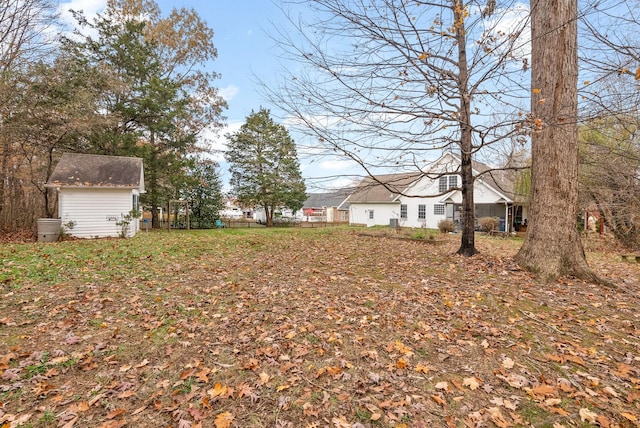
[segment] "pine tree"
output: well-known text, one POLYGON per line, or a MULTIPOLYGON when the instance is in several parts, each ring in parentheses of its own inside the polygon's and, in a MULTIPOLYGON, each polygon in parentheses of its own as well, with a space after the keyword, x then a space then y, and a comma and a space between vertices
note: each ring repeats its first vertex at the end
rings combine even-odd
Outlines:
POLYGON ((284 126, 277 124, 271 119, 269 110, 262 108, 257 113, 252 111, 239 131, 227 137, 231 146, 226 154, 226 159, 230 164, 232 190, 239 202, 244 206, 260 206, 265 210, 267 227, 272 226, 275 208, 286 207, 294 211, 301 209, 306 197, 306 187, 302 178, 295 145, 293 140, 284 126))

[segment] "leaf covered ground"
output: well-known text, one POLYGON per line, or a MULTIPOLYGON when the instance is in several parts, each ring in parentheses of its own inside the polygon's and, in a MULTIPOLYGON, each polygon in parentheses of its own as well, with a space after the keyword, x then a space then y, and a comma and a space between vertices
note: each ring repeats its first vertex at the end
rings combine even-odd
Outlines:
POLYGON ((620 253, 608 245, 587 245, 589 264, 618 287, 609 289, 569 278, 550 284, 540 284, 511 260, 522 241, 478 236, 481 255, 466 259, 455 255, 457 236, 421 241, 399 239, 394 235, 368 236, 355 229, 333 229, 226 230, 141 233, 135 238, 2 245, 0 254, 0 428, 9 427, 351 427, 637 427, 640 413, 640 265, 621 261, 620 253))

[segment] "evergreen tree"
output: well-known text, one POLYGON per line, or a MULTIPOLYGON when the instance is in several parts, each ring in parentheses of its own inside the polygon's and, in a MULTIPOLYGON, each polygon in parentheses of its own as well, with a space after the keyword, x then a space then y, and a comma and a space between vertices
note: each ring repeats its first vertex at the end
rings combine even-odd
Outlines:
POLYGON ((213 35, 192 10, 188 16, 200 24, 181 33, 187 39, 202 45, 201 56, 190 55, 188 63, 172 59, 180 57, 183 47, 168 45, 164 36, 187 25, 180 16, 173 14, 168 18, 161 19, 155 2, 145 2, 145 8, 153 12, 149 21, 135 12, 140 2, 132 0, 120 2, 110 1, 106 10, 91 23, 77 13, 78 20, 93 30, 94 36, 82 36, 66 41, 65 48, 74 54, 78 62, 102 72, 107 85, 97 110, 118 119, 110 129, 97 129, 90 138, 93 153, 140 157, 144 158, 146 191, 142 201, 151 207, 153 227, 159 227, 158 208, 179 193, 193 162, 192 155, 202 150, 197 145, 197 136, 205 126, 218 126, 221 108, 225 105, 210 84, 215 75, 200 73, 199 62, 215 57, 216 52, 210 40, 201 41, 204 35, 213 35), (204 99, 211 103, 208 107, 201 106, 204 99))
POLYGON ((261 206, 265 211, 267 227, 272 226, 275 208, 286 207, 295 212, 301 208, 306 198, 306 187, 302 178, 295 145, 293 140, 284 126, 277 124, 271 119, 269 110, 261 108, 257 113, 252 111, 239 131, 226 137, 231 145, 225 156, 230 165, 232 191, 243 206, 261 206))
POLYGON ((222 185, 217 162, 209 160, 197 160, 192 167, 189 177, 192 182, 189 190, 182 192, 182 197, 188 200, 191 211, 191 226, 197 228, 212 228, 216 219, 219 219, 219 212, 222 208, 222 185))

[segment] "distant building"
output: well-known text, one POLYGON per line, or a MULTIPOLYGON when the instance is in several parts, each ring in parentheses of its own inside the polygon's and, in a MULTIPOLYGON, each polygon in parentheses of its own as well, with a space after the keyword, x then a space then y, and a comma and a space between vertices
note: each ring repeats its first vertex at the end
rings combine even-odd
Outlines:
POLYGON ((301 211, 301 221, 314 222, 320 221, 334 223, 349 223, 349 194, 344 191, 336 191, 338 192, 320 193, 309 193, 301 211))

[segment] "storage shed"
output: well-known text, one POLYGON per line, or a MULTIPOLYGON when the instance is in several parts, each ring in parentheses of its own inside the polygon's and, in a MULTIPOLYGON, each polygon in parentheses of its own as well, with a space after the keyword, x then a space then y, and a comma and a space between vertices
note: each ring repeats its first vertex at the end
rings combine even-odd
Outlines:
POLYGON ((140 194, 145 193, 143 162, 141 158, 129 157, 64 153, 47 183, 45 187, 56 188, 58 196, 58 212, 63 225, 73 222, 73 228, 66 230, 69 235, 82 238, 116 237, 121 236, 132 237, 139 231, 139 219, 130 217, 132 211, 140 212, 139 200, 140 194))

